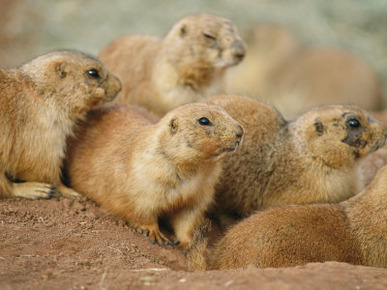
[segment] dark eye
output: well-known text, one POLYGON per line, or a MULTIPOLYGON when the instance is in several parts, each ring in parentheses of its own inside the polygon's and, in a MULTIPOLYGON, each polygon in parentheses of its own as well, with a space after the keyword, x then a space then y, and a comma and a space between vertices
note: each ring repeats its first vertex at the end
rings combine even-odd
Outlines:
POLYGON ((205 33, 203 33, 203 36, 208 39, 215 41, 216 39, 217 38, 209 34, 205 33))
POLYGON ((347 120, 347 126, 351 127, 352 128, 356 128, 360 127, 361 124, 360 123, 357 119, 351 119, 347 120))
POLYGON ((200 125, 204 125, 206 126, 211 125, 211 122, 207 119, 209 118, 203 117, 198 120, 198 121, 200 125))
POLYGON ((92 77, 94 78, 98 78, 100 77, 98 71, 96 69, 92 69, 88 71, 87 70, 87 74, 92 77))

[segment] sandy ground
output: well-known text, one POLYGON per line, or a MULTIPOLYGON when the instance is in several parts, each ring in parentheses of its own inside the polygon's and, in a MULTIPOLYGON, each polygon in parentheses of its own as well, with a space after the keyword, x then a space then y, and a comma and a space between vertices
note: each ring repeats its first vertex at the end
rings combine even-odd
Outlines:
POLYGON ((147 289, 151 288, 166 289, 263 289, 387 289, 387 269, 358 266, 334 262, 310 264, 291 268, 265 269, 250 268, 228 271, 187 272, 184 254, 177 249, 168 248, 164 249, 154 244, 130 228, 125 222, 110 216, 95 203, 84 198, 80 199, 56 198, 49 200, 38 200, 10 199, 0 200, 0 289, 147 289))

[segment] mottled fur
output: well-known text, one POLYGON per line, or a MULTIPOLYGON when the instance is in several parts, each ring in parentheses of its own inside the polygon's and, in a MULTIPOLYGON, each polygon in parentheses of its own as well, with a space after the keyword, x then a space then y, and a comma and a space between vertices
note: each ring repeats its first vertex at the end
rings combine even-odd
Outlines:
POLYGON ((90 108, 104 101, 113 99, 121 88, 119 80, 104 68, 101 62, 95 58, 76 51, 56 51, 36 58, 18 68, 7 71, 0 69, 0 166, 1 170, 0 179, 0 197, 7 197, 16 196, 34 199, 51 197, 57 187, 62 194, 69 195, 77 195, 74 191, 62 185, 60 177, 60 170, 65 153, 66 137, 72 134, 75 121, 82 119, 90 108))
POLYGON ((243 128, 221 108, 203 104, 192 104, 179 107, 170 112, 156 123, 155 118, 136 106, 109 104, 91 111, 86 122, 81 126, 78 138, 71 141, 67 167, 72 187, 99 203, 115 214, 124 217, 133 225, 150 236, 151 240, 162 245, 168 239, 159 231, 158 218, 165 215, 171 223, 177 239, 184 248, 190 247, 194 229, 202 222, 204 212, 213 200, 214 188, 221 170, 221 160, 227 151, 234 151, 241 140, 243 128), (202 117, 206 118, 212 123, 206 125, 200 124, 202 117))
POLYGON ((155 37, 127 35, 115 40, 100 53, 99 58, 123 81, 123 90, 117 98, 116 102, 135 104, 145 107, 160 115, 162 115, 180 105, 197 101, 203 97, 219 93, 224 93, 224 74, 228 67, 238 64, 244 57, 246 48, 237 31, 236 27, 227 19, 207 14, 200 14, 187 16, 174 25, 167 35, 162 39, 155 37))

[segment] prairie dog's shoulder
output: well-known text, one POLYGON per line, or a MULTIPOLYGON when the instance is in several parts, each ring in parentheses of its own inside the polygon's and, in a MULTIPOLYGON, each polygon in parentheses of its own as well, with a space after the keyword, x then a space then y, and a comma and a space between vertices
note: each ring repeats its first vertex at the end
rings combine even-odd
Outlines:
POLYGON ((139 61, 146 61, 146 59, 142 59, 142 57, 147 57, 151 60, 155 59, 154 58, 155 54, 159 53, 161 46, 161 39, 156 37, 149 36, 135 35, 125 35, 113 41, 100 53, 98 57, 109 67, 111 67, 115 70, 120 71, 116 67, 120 65, 131 65, 131 62, 140 63, 139 61))
POLYGON ((272 135, 276 129, 286 126, 287 122, 276 108, 268 104, 249 97, 234 95, 219 95, 207 98, 201 102, 219 106, 225 109, 232 117, 237 119, 242 125, 246 124, 246 130, 248 126, 249 135, 254 135, 255 127, 262 131, 273 131, 272 135))

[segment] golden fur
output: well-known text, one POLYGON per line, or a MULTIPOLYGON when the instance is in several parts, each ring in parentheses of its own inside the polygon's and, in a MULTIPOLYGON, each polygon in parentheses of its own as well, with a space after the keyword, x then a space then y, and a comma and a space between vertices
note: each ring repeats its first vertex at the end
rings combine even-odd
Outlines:
POLYGON ((135 104, 145 107, 160 115, 162 115, 180 105, 197 101, 203 97, 219 93, 224 93, 225 88, 223 82, 225 72, 228 67, 238 64, 244 57, 246 48, 237 31, 236 27, 227 19, 207 14, 199 14, 187 16, 174 25, 167 35, 162 39, 155 37, 127 35, 115 40, 100 53, 99 58, 123 81, 123 89, 117 98, 116 102, 135 104))
POLYGON ((0 128, 2 135, 0 141, 0 167, 2 171, 0 175, 0 197, 9 197, 14 196, 34 199, 51 197, 55 192, 57 187, 62 194, 69 195, 77 195, 74 191, 62 185, 60 175, 60 170, 65 153, 66 137, 72 134, 75 122, 84 117, 89 109, 102 102, 113 99, 121 88, 119 80, 104 68, 103 64, 95 58, 76 51, 56 51, 36 58, 16 69, 8 70, 0 70, 0 128))
POLYGON ((221 160, 227 151, 233 151, 240 144, 243 131, 242 127, 221 108, 203 104, 191 104, 179 107, 168 113, 158 122, 141 108, 134 106, 115 104, 109 104, 91 111, 86 122, 81 127, 77 138, 71 142, 67 164, 67 168, 72 187, 99 203, 115 214, 124 217, 133 225, 150 236, 151 240, 162 245, 169 240, 159 231, 158 218, 165 215, 171 223, 177 239, 184 248, 190 248, 193 230, 202 222, 204 212, 213 200, 214 188, 221 170, 221 160), (207 118, 212 124, 199 124, 203 118, 207 118))
POLYGON ((374 68, 359 56, 347 51, 336 48, 308 47, 302 43, 293 32, 281 25, 269 24, 262 24, 255 27, 245 36, 249 49, 245 60, 237 67, 230 70, 230 92, 252 96, 267 100, 275 106, 287 117, 292 117, 306 110, 318 105, 329 104, 352 104, 357 105, 367 110, 379 110, 383 108, 382 85, 374 68))
POLYGON ((370 185, 362 192, 346 201, 336 204, 290 205, 269 209, 255 213, 230 229, 222 239, 206 254, 203 248, 194 247, 189 256, 191 269, 221 269, 244 268, 250 265, 262 268, 269 267, 287 267, 316 262, 334 261, 378 267, 387 267, 387 166, 380 170, 370 185))
POLYGON ((246 216, 256 210, 260 210, 268 207, 286 204, 298 204, 334 202, 339 202, 350 197, 361 190, 363 186, 357 165, 359 160, 385 144, 386 132, 382 126, 371 118, 365 111, 355 106, 347 106, 335 105, 318 107, 310 110, 291 122, 287 122, 277 110, 273 107, 250 98, 232 95, 222 95, 205 99, 205 103, 222 107, 246 129, 244 144, 235 154, 227 156, 224 161, 224 167, 217 190, 217 202, 221 210, 241 216, 246 216))

